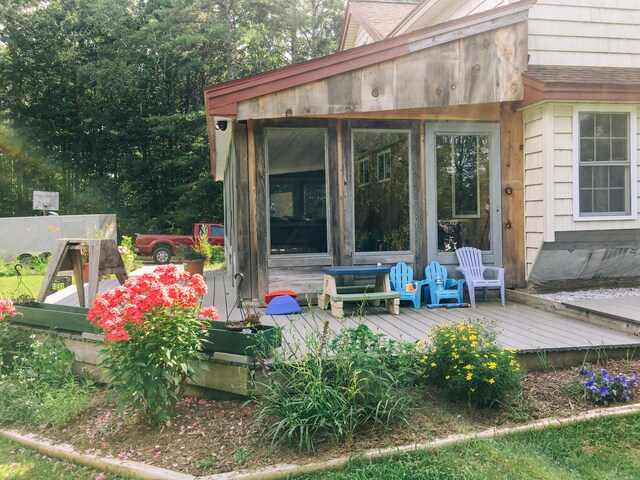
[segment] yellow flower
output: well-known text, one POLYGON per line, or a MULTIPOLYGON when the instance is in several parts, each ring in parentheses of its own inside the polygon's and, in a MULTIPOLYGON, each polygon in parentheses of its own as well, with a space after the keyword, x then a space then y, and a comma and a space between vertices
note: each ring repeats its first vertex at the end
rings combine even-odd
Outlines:
POLYGON ((472 335, 468 338, 471 340, 472 340, 472 341, 477 339, 477 336, 476 335, 472 335))
POLYGON ((491 354, 492 359, 493 358, 497 358, 497 357, 495 354, 491 354))
POLYGON ((492 384, 495 383, 495 379, 494 378, 490 378, 488 381, 488 383, 492 384))
POLYGON ((470 347, 475 347, 477 346, 477 342, 475 341, 473 341, 470 345, 472 346, 470 347))
POLYGON ((511 360, 509 363, 510 366, 512 366, 516 364, 517 363, 516 360, 511 360))
POLYGON ((438 365, 434 362, 432 362, 431 365, 431 367, 435 367, 438 365))
POLYGON ((447 380, 451 379, 450 378, 450 375, 448 375, 444 378, 447 380))
POLYGON ((475 392, 475 388, 470 388, 470 392, 475 392))
POLYGON ((490 362, 488 365, 489 369, 495 369, 497 365, 496 362, 490 362))
POLYGON ((473 374, 472 373, 468 373, 466 377, 466 380, 469 381, 473 378, 473 374))
POLYGON ((469 370, 473 369, 473 366, 469 364, 468 364, 463 368, 469 370))

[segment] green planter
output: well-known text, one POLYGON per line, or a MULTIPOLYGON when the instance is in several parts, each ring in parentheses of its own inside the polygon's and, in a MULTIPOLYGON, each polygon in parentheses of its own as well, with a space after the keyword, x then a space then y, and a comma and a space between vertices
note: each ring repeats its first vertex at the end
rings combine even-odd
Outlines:
POLYGON ((98 329, 89 322, 86 318, 88 312, 87 308, 60 305, 48 304, 36 302, 29 303, 15 306, 17 311, 23 315, 12 316, 12 322, 34 326, 44 327, 77 332, 99 333, 98 329))
POLYGON ((256 356, 256 349, 265 349, 270 352, 281 346, 281 334, 279 328, 272 326, 262 326, 261 329, 254 333, 245 333, 238 331, 228 330, 225 326, 225 322, 216 322, 214 321, 209 329, 209 337, 203 350, 207 353, 219 352, 251 356, 256 356))

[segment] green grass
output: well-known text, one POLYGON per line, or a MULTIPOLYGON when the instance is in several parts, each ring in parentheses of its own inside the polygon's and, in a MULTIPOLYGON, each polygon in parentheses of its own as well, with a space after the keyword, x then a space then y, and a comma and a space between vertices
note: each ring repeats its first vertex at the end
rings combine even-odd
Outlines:
POLYGON ((44 278, 44 275, 25 275, 21 277, 22 281, 22 285, 20 285, 18 276, 0 276, 0 296, 5 298, 10 297, 16 298, 19 295, 30 295, 36 298, 44 278))
POLYGON ((487 440, 476 440, 462 445, 375 461, 354 460, 347 468, 295 478, 304 479, 352 480, 363 479, 449 479, 453 480, 516 479, 610 479, 640 479, 640 413, 631 416, 600 419, 572 425, 510 435, 487 440))
POLYGON ((0 480, 34 480, 38 479, 75 480, 126 480, 125 477, 112 474, 103 474, 99 471, 57 460, 47 457, 4 438, 0 438, 0 480))

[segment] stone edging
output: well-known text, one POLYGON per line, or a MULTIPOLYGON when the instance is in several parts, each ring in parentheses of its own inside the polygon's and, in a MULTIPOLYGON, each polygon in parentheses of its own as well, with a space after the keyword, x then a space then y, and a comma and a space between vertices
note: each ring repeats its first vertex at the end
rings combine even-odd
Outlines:
POLYGON ((640 413, 640 403, 594 410, 575 416, 564 418, 548 418, 518 426, 502 428, 492 428, 478 433, 453 435, 430 442, 378 449, 369 449, 356 456, 342 456, 330 460, 302 465, 290 464, 281 464, 254 470, 238 471, 202 476, 193 476, 138 462, 106 458, 78 453, 70 445, 56 445, 46 440, 38 439, 36 435, 19 433, 15 431, 0 429, 0 436, 35 450, 46 455, 104 471, 144 480, 267 480, 283 478, 295 474, 318 472, 325 469, 342 467, 354 459, 373 459, 393 456, 398 454, 428 450, 461 443, 474 439, 490 438, 518 432, 544 429, 548 427, 565 425, 591 419, 640 413))

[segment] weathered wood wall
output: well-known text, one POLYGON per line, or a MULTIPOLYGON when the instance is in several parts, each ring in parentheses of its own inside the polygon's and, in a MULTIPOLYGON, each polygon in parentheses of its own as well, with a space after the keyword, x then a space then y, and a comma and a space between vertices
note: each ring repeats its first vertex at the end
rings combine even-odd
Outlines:
POLYGON ((527 27, 525 22, 500 27, 500 20, 495 20, 495 29, 473 35, 473 27, 469 27, 468 37, 460 39, 452 33, 426 40, 431 45, 415 45, 411 47, 419 50, 392 60, 381 62, 277 92, 257 97, 238 103, 238 119, 259 118, 305 117, 321 115, 392 110, 513 101, 520 100, 523 94, 521 75, 527 64, 527 27))
POLYGON ((524 168, 523 117, 522 112, 515 111, 515 105, 503 104, 501 108, 501 155, 502 217, 503 253, 503 266, 505 270, 505 282, 508 287, 515 286, 521 287, 525 286, 525 253, 524 200, 525 196, 524 187, 524 168))

